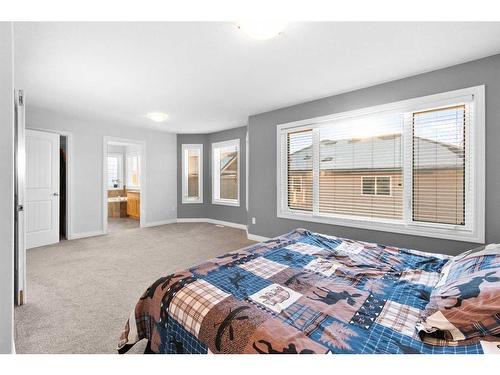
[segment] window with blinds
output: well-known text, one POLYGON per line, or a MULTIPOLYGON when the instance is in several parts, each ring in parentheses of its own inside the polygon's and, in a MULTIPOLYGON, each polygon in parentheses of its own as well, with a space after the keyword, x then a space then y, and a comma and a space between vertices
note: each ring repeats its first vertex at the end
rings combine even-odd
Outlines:
POLYGON ((278 216, 288 218, 414 234, 479 242, 484 236, 484 163, 481 156, 484 151, 484 88, 479 87, 440 94, 352 112, 278 126, 278 216))
POLYGON ((465 193, 466 152, 465 147, 468 112, 464 105, 450 107, 412 113, 413 132, 412 136, 413 148, 413 161, 412 165, 413 187, 412 195, 413 199, 413 220, 418 221, 444 224, 465 225, 465 202, 466 198, 465 193))
POLYGON ((288 133, 287 137, 288 181, 288 206, 292 209, 308 211, 312 211, 313 207, 313 179, 312 130, 305 130, 296 132, 288 133))
POLYGON ((335 121, 319 126, 319 213, 336 214, 375 218, 401 219, 403 215, 402 160, 402 116, 398 113, 384 113, 368 116, 362 116, 335 121))

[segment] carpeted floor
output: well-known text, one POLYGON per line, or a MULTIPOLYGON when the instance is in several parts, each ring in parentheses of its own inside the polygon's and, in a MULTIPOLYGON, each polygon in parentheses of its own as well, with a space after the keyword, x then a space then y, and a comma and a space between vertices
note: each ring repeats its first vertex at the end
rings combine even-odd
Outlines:
POLYGON ((123 218, 108 218, 108 233, 112 233, 124 230, 132 229, 136 229, 140 227, 140 223, 139 220, 134 219, 127 217, 123 218))
MULTIPOLYGON (((243 230, 203 223, 181 223, 148 228, 124 230, 97 237, 61 242, 55 245, 27 250, 27 305, 15 308, 15 343, 17 353, 114 353, 120 332, 136 302, 145 289, 159 277, 195 265, 213 257, 251 244, 243 230)), ((145 343, 140 342, 131 352, 139 353, 144 349, 145 343)))

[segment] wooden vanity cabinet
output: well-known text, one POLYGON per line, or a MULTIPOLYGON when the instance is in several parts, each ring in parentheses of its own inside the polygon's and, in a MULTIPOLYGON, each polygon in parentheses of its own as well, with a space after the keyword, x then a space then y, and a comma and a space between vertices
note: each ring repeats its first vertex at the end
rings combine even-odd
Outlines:
POLYGON ((129 217, 136 219, 140 219, 140 192, 136 191, 127 191, 127 213, 129 217))

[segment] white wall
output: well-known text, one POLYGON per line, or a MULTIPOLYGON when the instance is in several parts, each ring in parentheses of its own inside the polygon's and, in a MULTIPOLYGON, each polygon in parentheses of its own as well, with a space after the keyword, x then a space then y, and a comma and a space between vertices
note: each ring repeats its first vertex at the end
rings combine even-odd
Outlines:
POLYGON ((14 203, 13 198, 14 194, 13 187, 14 180, 13 175, 13 165, 14 161, 13 152, 14 141, 13 136, 13 76, 11 23, 5 22, 0 22, 0 171, 1 175, 0 182, 0 353, 11 353, 13 349, 13 305, 14 301, 13 282, 13 230, 14 220, 13 213, 14 203))
POLYGON ((89 119, 80 118, 64 113, 59 113, 31 106, 29 102, 29 92, 26 92, 26 127, 32 129, 61 130, 71 132, 73 137, 72 141, 73 153, 72 169, 73 185, 71 203, 73 236, 79 236, 102 232, 103 228, 102 199, 102 169, 103 137, 108 136, 145 141, 146 145, 146 190, 147 197, 146 206, 147 212, 145 220, 147 225, 176 219, 176 134, 125 126, 121 124, 108 123, 97 119, 89 119))

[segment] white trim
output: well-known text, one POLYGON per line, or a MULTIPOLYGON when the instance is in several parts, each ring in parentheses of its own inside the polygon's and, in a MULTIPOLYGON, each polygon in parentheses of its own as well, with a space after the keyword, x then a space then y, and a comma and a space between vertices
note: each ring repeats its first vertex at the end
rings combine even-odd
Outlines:
POLYGON ((254 241, 260 242, 264 242, 267 241, 272 238, 257 235, 253 234, 247 232, 247 239, 254 241))
POLYGON ((246 210, 248 213, 249 209, 249 129, 247 124, 247 129, 245 143, 245 196, 245 204, 246 210))
POLYGON ((238 138, 236 139, 213 143, 211 145, 211 162, 210 169, 211 167, 212 185, 212 204, 224 205, 231 206, 240 206, 240 172, 241 154, 240 139, 238 138), (237 167, 237 199, 226 199, 216 198, 215 195, 216 194, 215 190, 216 183, 215 178, 216 174, 220 176, 220 170, 218 173, 214 173, 215 169, 215 164, 214 160, 215 156, 214 150, 217 148, 227 147, 230 146, 237 146, 237 156, 238 160, 237 167))
POLYGON ((103 231, 90 231, 92 232, 88 232, 74 233, 72 237, 73 241, 75 239, 80 239, 85 238, 99 236, 107 234, 103 231))
POLYGON ((209 223, 217 225, 222 225, 226 226, 243 230, 246 230, 247 228, 248 227, 244 224, 235 223, 224 221, 209 219, 208 222, 209 223))
POLYGON ((206 218, 177 218, 177 223, 198 223, 203 222, 208 223, 210 219, 206 218))
POLYGON ((178 218, 177 221, 179 223, 208 223, 216 225, 222 225, 238 229, 245 230, 247 229, 247 226, 243 224, 236 223, 218 220, 207 218, 178 218))
POLYGON ((146 222, 147 194, 147 184, 146 173, 147 169, 146 156, 146 142, 143 140, 129 139, 110 136, 103 136, 103 141, 102 146, 103 150, 102 155, 102 180, 101 184, 102 194, 102 232, 107 235, 108 231, 108 200, 107 177, 107 155, 108 153, 107 148, 109 142, 117 142, 131 144, 140 146, 140 151, 136 151, 139 155, 139 171, 140 193, 140 228, 144 227, 146 222))
POLYGON ((182 204, 203 204, 203 144, 182 144, 182 153, 181 158, 182 176, 181 174, 182 182, 182 204), (188 164, 186 164, 185 155, 188 150, 196 150, 199 152, 198 167, 198 197, 188 197, 188 181, 187 177, 188 173, 188 164))
POLYGON ((158 226, 170 224, 176 223, 177 221, 177 219, 166 219, 168 220, 164 220, 152 222, 147 222, 142 226, 145 228, 153 227, 158 226))
MULTIPOLYGON (((277 157, 277 217, 295 220, 299 220, 344 226, 415 235, 420 236, 484 243, 485 235, 485 86, 483 85, 432 95, 340 113, 277 125, 277 143, 276 147, 277 157), (469 136, 471 138, 469 150, 470 170, 469 187, 473 189, 474 195, 471 202, 466 203, 472 223, 464 227, 460 226, 415 222, 411 221, 411 197, 406 192, 403 197, 404 216, 403 220, 391 220, 366 218, 341 215, 330 215, 322 214, 315 210, 308 212, 290 210, 286 205, 287 184, 281 182, 287 181, 286 162, 286 156, 282 148, 286 139, 286 132, 304 129, 312 129, 313 133, 327 122, 334 120, 359 116, 381 112, 398 111, 402 113, 413 112, 429 108, 438 108, 462 102, 466 104, 470 102, 472 130, 469 136)), ((405 166, 404 178, 405 190, 411 189, 411 171, 408 173, 408 164, 411 160, 409 153, 405 150, 403 162, 405 166)), ((408 125, 406 114, 403 125, 403 139, 406 147, 408 140, 408 125)), ((313 209, 318 203, 313 200, 313 209)), ((313 197, 318 196, 313 190, 313 197)), ((315 175, 313 169, 313 180, 315 175)))

